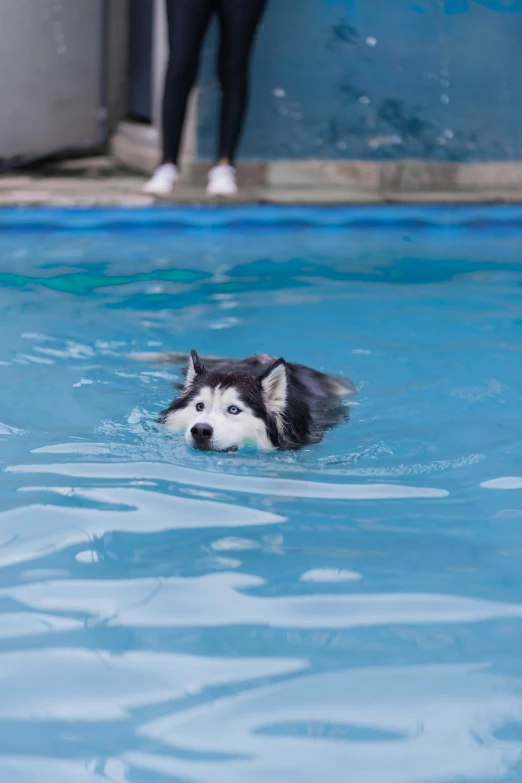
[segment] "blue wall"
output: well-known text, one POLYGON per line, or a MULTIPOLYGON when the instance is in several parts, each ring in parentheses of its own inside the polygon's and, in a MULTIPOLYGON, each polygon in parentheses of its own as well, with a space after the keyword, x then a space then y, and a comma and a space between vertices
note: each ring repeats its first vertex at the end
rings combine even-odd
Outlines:
MULTIPOLYGON (((414 157, 443 161, 465 161, 522 159, 522 0, 277 0, 270 0, 253 59, 251 107, 240 153, 245 160, 296 159, 370 159, 379 160, 414 157)), ((214 157, 217 100, 213 67, 216 55, 216 35, 214 29, 206 45, 201 84, 198 143, 201 158, 214 157)))

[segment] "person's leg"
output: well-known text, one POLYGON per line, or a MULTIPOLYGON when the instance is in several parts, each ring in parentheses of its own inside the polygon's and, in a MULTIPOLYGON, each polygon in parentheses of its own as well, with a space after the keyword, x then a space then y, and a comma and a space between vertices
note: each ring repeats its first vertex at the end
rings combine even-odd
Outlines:
POLYGON ((218 0, 218 8, 220 27, 220 44, 218 64, 219 79, 222 92, 222 101, 218 161, 222 164, 233 164, 242 129, 248 101, 249 61, 256 30, 268 0, 218 0))
POLYGON ((177 164, 188 99, 197 76, 202 41, 212 13, 216 7, 216 0, 166 0, 169 44, 169 59, 167 67, 163 97, 162 116, 163 156, 162 163, 156 170, 153 176, 144 186, 145 192, 156 195, 164 195, 171 191, 177 179, 177 164))
POLYGON ((163 162, 177 163, 188 98, 197 76, 201 46, 212 12, 216 4, 215 0, 166 0, 169 43, 169 58, 165 80, 162 123, 163 129, 163 162))
POLYGON ((220 26, 220 43, 218 63, 218 72, 222 95, 221 116, 217 164, 210 170, 207 191, 209 195, 234 196, 237 192, 237 188, 233 166, 247 106, 250 55, 256 30, 268 0, 217 0, 220 26))

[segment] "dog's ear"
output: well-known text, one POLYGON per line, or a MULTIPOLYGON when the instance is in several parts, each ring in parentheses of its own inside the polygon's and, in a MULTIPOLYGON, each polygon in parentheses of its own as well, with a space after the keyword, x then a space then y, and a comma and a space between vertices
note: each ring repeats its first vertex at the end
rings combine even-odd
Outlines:
POLYGON ((189 388, 197 376, 204 372, 205 368, 195 350, 192 350, 189 358, 187 372, 185 382, 185 389, 189 388))
POLYGON ((268 410, 273 414, 277 416, 282 415, 285 411, 287 399, 287 367, 284 359, 280 358, 266 369, 260 377, 260 382, 262 390, 264 401, 268 410))

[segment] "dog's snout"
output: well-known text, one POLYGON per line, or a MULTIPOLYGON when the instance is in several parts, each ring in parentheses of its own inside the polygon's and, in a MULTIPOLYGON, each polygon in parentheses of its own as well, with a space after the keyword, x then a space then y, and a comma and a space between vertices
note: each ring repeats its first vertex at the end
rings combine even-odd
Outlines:
POLYGON ((191 433, 195 442, 200 443, 207 443, 211 439, 213 434, 213 430, 211 426, 207 424, 195 424, 191 429, 191 433))

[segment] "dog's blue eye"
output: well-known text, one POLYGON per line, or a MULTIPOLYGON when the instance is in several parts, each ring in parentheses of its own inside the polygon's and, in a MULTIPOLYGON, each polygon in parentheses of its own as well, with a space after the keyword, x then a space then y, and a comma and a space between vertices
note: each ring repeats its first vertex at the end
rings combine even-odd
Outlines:
POLYGON ((228 408, 228 412, 233 415, 236 415, 240 413, 241 412, 239 408, 236 406, 233 405, 228 408))
POLYGON ((199 412, 203 411, 205 406, 204 405, 204 404, 200 402, 196 406, 196 410, 199 412))

